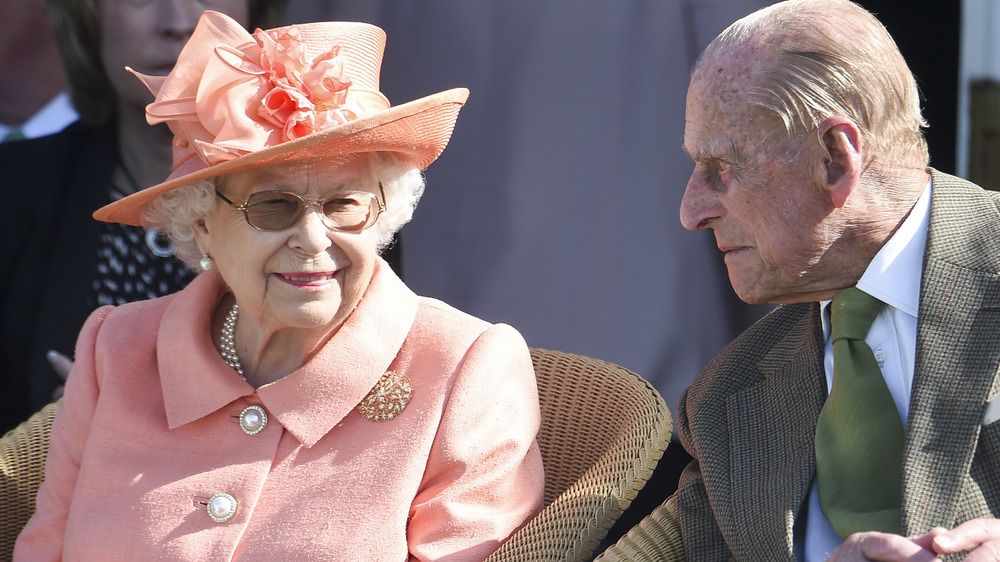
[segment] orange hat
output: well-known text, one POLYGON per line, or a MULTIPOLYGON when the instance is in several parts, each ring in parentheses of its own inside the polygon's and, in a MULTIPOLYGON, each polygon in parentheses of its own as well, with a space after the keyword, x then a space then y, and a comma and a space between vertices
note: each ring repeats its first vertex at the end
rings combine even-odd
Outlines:
POLYGON ((379 74, 385 42, 385 31, 366 23, 332 22, 298 24, 250 34, 225 14, 206 10, 168 77, 158 77, 136 74, 157 97, 146 109, 149 124, 167 123, 173 133, 173 171, 163 183, 144 189, 98 209, 93 215, 97 220, 152 227, 142 216, 143 207, 161 194, 196 181, 237 171, 286 162, 370 152, 390 152, 422 169, 431 164, 447 146, 460 110, 468 96, 468 89, 456 88, 393 107, 379 90, 379 74))

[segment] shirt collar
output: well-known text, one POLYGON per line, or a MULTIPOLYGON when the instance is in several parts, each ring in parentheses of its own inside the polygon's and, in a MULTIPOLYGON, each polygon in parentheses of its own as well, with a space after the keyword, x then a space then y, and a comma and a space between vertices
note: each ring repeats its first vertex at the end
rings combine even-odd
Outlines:
POLYGON ((62 91, 25 122, 20 128, 27 138, 34 138, 56 133, 78 119, 78 115, 73 106, 67 93, 62 91))
MULTIPOLYGON (((256 390, 257 397, 268 412, 304 446, 311 447, 356 407, 375 385, 390 366, 408 333, 417 313, 418 299, 393 273, 384 261, 379 260, 372 281, 358 306, 322 349, 296 371, 256 390)), ((169 426, 173 428, 201 418, 242 397, 255 395, 254 389, 246 383, 228 366, 215 349, 210 332, 212 312, 226 290, 216 274, 202 274, 177 296, 165 312, 158 340, 158 358, 169 426)))
MULTIPOLYGON (((927 235, 932 182, 928 182, 909 214, 897 230, 876 255, 867 268, 857 284, 858 288, 891 306, 917 318, 922 267, 927 235)), ((829 334, 828 315, 823 313, 822 317, 824 333, 829 334)), ((825 310, 831 300, 820 301, 821 309, 825 310)))
POLYGON ((891 306, 916 318, 918 312, 921 275, 929 216, 929 208, 931 192, 931 183, 929 180, 910 213, 896 232, 876 255, 857 284, 858 288, 891 306))

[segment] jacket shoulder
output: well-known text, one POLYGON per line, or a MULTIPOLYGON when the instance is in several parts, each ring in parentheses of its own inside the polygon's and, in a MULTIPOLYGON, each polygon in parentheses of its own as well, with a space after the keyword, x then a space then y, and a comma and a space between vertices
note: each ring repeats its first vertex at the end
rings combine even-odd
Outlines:
POLYGON ((418 312, 408 337, 410 341, 434 342, 433 344, 421 346, 422 352, 440 354, 441 364, 451 364, 459 362, 478 341, 487 342, 489 346, 510 350, 517 349, 526 349, 527 345, 521 335, 515 328, 503 323, 492 323, 460 310, 442 301, 427 297, 419 297, 418 312))
POLYGON ((737 337, 710 360, 681 395, 676 412, 676 429, 689 452, 694 440, 701 440, 707 436, 695 439, 695 435, 722 429, 725 424, 719 424, 717 420, 725 418, 730 398, 761 381, 766 375, 784 371, 801 361, 814 362, 818 359, 807 350, 821 349, 821 332, 813 326, 818 320, 819 308, 817 303, 801 303, 780 306, 763 317, 737 337))
MULTIPOLYGON (((168 295, 163 297, 147 300, 132 302, 112 307, 103 307, 104 312, 101 316, 100 327, 97 337, 97 345, 110 346, 109 351, 124 345, 134 348, 146 345, 153 345, 160 326, 163 315, 174 295, 168 295)), ((94 319, 96 311, 87 321, 89 325, 94 319)))
POLYGON ((427 297, 419 297, 419 304, 417 316, 414 325, 414 330, 428 334, 437 332, 458 333, 465 333, 474 338, 490 327, 491 323, 460 310, 442 301, 427 297))
POLYGON ((804 340, 815 337, 811 324, 818 316, 818 306, 815 302, 778 306, 747 329, 728 344, 706 364, 686 392, 688 402, 701 400, 712 394, 728 395, 756 381, 760 376, 758 365, 768 357, 777 354, 783 357, 794 355, 799 351, 804 340))

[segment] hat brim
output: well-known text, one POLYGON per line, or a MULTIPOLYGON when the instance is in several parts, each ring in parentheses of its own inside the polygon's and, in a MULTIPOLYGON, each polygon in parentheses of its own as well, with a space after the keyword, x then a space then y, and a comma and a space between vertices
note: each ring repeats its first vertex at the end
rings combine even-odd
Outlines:
POLYGON ((162 194, 197 181, 226 174, 275 164, 372 152, 389 152, 422 170, 438 158, 449 142, 458 114, 470 92, 465 88, 455 88, 392 107, 372 115, 238 157, 212 166, 202 167, 193 166, 191 173, 183 173, 184 164, 167 181, 126 196, 95 211, 93 217, 99 221, 120 223, 137 226, 161 226, 149 222, 143 216, 143 211, 150 202, 162 194))

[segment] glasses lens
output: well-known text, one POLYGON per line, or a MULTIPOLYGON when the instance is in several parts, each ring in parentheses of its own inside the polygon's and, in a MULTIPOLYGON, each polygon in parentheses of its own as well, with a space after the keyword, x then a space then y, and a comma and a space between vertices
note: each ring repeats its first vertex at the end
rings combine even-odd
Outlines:
MULTIPOLYGON (((247 221, 253 226, 259 229, 272 231, 283 230, 292 226, 302 217, 305 207, 313 204, 292 193, 276 192, 258 192, 251 195, 245 206, 247 221)), ((337 230, 348 231, 361 231, 371 226, 377 216, 376 210, 377 200, 373 195, 365 192, 347 192, 335 194, 322 202, 322 211, 326 217, 327 226, 337 230)))
POLYGON ((323 211, 332 227, 342 230, 353 231, 362 230, 370 226, 374 216, 373 207, 375 203, 374 197, 367 193, 360 192, 358 193, 339 193, 326 200, 323 206, 323 211))
POLYGON ((280 192, 259 192, 251 195, 246 205, 246 216, 249 223, 257 228, 264 230, 282 230, 291 226, 300 218, 304 209, 304 202, 293 194, 280 192))

